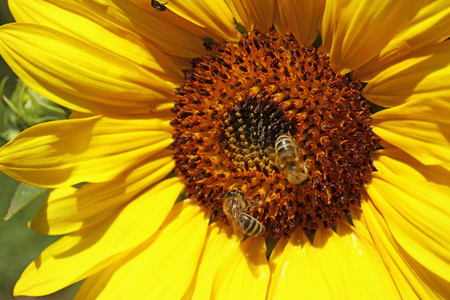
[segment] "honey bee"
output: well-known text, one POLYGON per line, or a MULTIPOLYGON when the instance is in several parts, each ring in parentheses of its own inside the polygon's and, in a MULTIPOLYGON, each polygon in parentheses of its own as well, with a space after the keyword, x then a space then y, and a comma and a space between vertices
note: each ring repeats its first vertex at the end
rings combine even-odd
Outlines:
POLYGON ((235 235, 241 240, 244 238, 244 234, 256 237, 265 235, 266 231, 265 226, 260 222, 256 219, 250 215, 246 213, 252 206, 248 206, 247 202, 244 197, 241 191, 234 189, 226 193, 224 200, 223 206, 223 210, 225 214, 229 219, 234 231, 235 235))
POLYGON ((153 8, 154 8, 158 11, 162 12, 167 10, 167 7, 165 6, 168 2, 163 3, 156 0, 151 0, 151 4, 153 8))
POLYGON ((277 166, 281 169, 285 176, 288 181, 293 184, 300 186, 304 186, 308 182, 310 177, 309 174, 308 169, 304 161, 299 157, 298 152, 298 146, 294 139, 288 134, 281 134, 277 139, 275 143, 275 151, 276 162, 277 166))

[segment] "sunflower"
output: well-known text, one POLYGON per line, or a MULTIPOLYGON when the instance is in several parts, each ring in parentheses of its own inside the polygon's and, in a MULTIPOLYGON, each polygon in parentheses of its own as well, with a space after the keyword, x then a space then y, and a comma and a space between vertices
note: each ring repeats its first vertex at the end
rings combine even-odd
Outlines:
POLYGON ((29 226, 39 233, 64 236, 47 248, 26 269, 16 284, 14 295, 44 296, 84 279, 76 299, 296 299, 359 298, 414 299, 445 298, 450 296, 450 155, 450 80, 450 6, 448 1, 328 1, 170 0, 166 3, 153 0, 9 0, 9 6, 17 22, 0 27, 0 53, 20 78, 49 99, 72 110, 70 119, 39 124, 23 132, 0 150, 0 170, 16 179, 29 184, 54 189, 29 226))

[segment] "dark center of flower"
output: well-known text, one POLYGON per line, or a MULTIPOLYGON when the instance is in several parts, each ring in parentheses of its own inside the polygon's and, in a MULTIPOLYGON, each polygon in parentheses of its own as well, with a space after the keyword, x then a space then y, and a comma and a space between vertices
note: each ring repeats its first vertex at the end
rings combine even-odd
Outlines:
POLYGON ((252 235, 260 233, 277 238, 290 235, 297 227, 311 233, 321 227, 337 225, 339 219, 349 214, 351 207, 360 205, 361 192, 370 178, 372 167, 370 152, 378 147, 378 138, 373 134, 369 122, 371 104, 360 96, 361 84, 331 70, 327 55, 317 55, 314 48, 304 48, 290 35, 284 39, 274 32, 265 35, 255 31, 236 42, 225 41, 209 47, 210 55, 195 59, 192 70, 186 73, 184 85, 179 88, 173 112, 174 141, 172 146, 176 163, 176 174, 184 178, 188 196, 211 210, 215 219, 236 226, 240 225, 245 233, 252 235), (258 225, 265 230, 245 231, 249 225, 258 225))

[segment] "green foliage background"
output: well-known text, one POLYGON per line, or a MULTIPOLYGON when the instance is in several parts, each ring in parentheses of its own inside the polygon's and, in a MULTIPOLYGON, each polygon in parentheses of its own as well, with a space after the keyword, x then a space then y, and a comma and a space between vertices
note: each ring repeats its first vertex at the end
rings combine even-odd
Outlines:
MULTIPOLYGON (((19 183, 0 172, 0 274, 0 300, 21 299, 19 300, 32 299, 41 299, 45 300, 54 299, 62 300, 71 299, 76 291, 77 286, 71 287, 52 295, 38 298, 32 297, 12 297, 13 286, 26 266, 30 263, 38 256, 41 251, 58 238, 38 234, 28 229, 27 222, 32 219, 39 207, 45 199, 42 197, 36 200, 6 223, 2 218, 6 215, 10 201, 18 184, 19 183)), ((0 80, 5 76, 9 77, 5 90, 5 94, 9 97, 14 89, 16 81, 16 77, 1 57, 0 60, 0 80)), ((0 24, 10 23, 14 21, 8 9, 7 0, 0 0, 0 24)), ((0 118, 4 115, 0 112, 0 118)))
MULTIPOLYGON (((0 58, 0 79, 4 77, 5 75, 9 76, 10 80, 7 82, 6 91, 9 96, 12 92, 14 88, 14 79, 16 78, 14 74, 9 68, 2 58, 1 60, 0 58)), ((14 20, 10 13, 8 9, 7 0, 0 0, 0 24, 3 24, 13 22, 14 20)))

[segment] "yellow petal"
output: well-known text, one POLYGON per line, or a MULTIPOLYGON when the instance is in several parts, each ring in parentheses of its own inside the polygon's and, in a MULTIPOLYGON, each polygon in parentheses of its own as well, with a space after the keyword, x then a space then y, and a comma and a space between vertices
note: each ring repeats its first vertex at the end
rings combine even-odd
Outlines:
POLYGON ((175 86, 182 82, 182 73, 175 64, 160 52, 150 52, 146 46, 131 37, 124 38, 114 35, 109 35, 110 39, 103 44, 95 44, 64 34, 53 29, 36 24, 16 23, 0 27, 0 53, 17 75, 36 91, 61 105, 83 112, 113 112, 123 114, 148 112, 150 104, 172 101, 175 86), (115 42, 118 47, 109 45, 115 42))
POLYGON ((65 187, 56 189, 51 192, 47 200, 42 206, 30 224, 30 228, 35 231, 43 234, 54 235, 61 235, 84 229, 102 222, 113 214, 122 206, 133 199, 140 193, 153 184, 161 180, 173 170, 174 164, 171 155, 171 151, 167 150, 155 155, 149 160, 130 172, 122 175, 110 181, 102 183, 89 183, 79 189, 71 187, 65 187))
POLYGON ((209 217, 196 204, 189 201, 182 201, 174 207, 159 231, 148 241, 136 249, 125 258, 86 280, 81 287, 75 299, 181 299, 189 284, 195 271, 204 243, 208 226, 209 217))
POLYGON ((117 2, 112 0, 93 1, 53 0, 46 1, 28 0, 11 0, 8 4, 17 22, 34 23, 47 26, 93 44, 102 46, 107 45, 110 50, 119 53, 126 51, 140 51, 138 43, 132 42, 133 33, 145 37, 148 41, 142 40, 148 47, 148 51, 154 50, 155 46, 162 51, 173 55, 192 58, 197 56, 205 51, 202 38, 181 27, 186 25, 182 18, 178 19, 180 27, 162 18, 161 14, 152 14, 126 1, 117 2), (131 43, 125 47, 124 43, 131 43))
POLYGON ((110 180, 125 170, 167 147, 171 142, 170 125, 163 119, 152 118, 147 119, 110 118, 97 116, 83 119, 74 119, 44 123, 31 127, 20 134, 12 141, 0 149, 0 170, 19 181, 38 186, 49 187, 69 186, 81 182, 102 182, 110 180))
POLYGON ((247 30, 251 30, 256 29, 264 33, 268 32, 272 26, 274 21, 275 11, 276 4, 274 0, 261 1, 259 0, 232 0, 227 2, 236 19, 237 23, 243 25, 247 30))
POLYGON ((282 0, 278 2, 278 4, 283 12, 288 24, 288 28, 287 32, 281 32, 284 33, 292 33, 299 42, 304 45, 307 46, 311 45, 316 39, 319 33, 319 27, 322 20, 325 4, 325 0, 318 0, 314 1, 306 0, 299 0, 295 1, 289 0, 282 0))
POLYGON ((236 23, 241 25, 245 27, 247 31, 250 31, 253 25, 254 26, 255 25, 255 21, 249 13, 244 5, 243 1, 241 0, 229 0, 231 1, 227 1, 227 3, 236 21, 236 23))
POLYGON ((270 276, 270 272, 265 253, 266 251, 265 242, 264 238, 250 238, 246 240, 238 247, 232 248, 227 257, 222 263, 217 272, 213 282, 212 299, 265 299, 270 276))
POLYGON ((406 57, 406 59, 382 71, 370 81, 363 91, 364 97, 377 104, 384 106, 395 106, 405 102, 420 99, 437 98, 449 101, 450 89, 450 82, 448 79, 450 76, 450 41, 446 41, 438 44, 416 50, 406 57))
POLYGON ((450 104, 444 101, 431 98, 428 99, 411 101, 399 106, 381 111, 373 115, 373 132, 389 143, 401 149, 421 162, 426 165, 443 165, 450 166, 450 155, 449 157, 450 142, 448 138, 450 135, 450 121, 449 117, 450 109, 450 104))
MULTIPOLYGON (((128 0, 127 2, 137 9, 139 11, 143 11, 160 19, 158 22, 167 22, 188 31, 192 34, 201 37, 217 38, 218 36, 211 32, 211 30, 207 30, 203 25, 193 22, 174 13, 172 10, 168 9, 162 12, 151 5, 148 5, 148 0, 128 0)), ((122 2, 118 2, 114 0, 92 0, 102 5, 107 4, 107 12, 121 20, 123 18, 131 20, 123 22, 129 22, 134 23, 133 19, 129 15, 128 9, 124 8, 128 6, 122 2), (118 16, 123 14, 123 17, 118 16)), ((159 1, 161 3, 167 8, 168 0, 167 2, 159 1)), ((76 1, 82 2, 85 0, 77 0, 76 1)), ((148 24, 144 26, 152 26, 148 24)))
POLYGON ((443 228, 450 228, 450 186, 440 185, 423 180, 399 175, 374 173, 374 177, 367 189, 374 205, 385 221, 390 234, 395 241, 396 247, 407 262, 409 266, 425 283, 431 278, 436 278, 436 283, 430 287, 436 287, 436 291, 443 295, 450 290, 450 239, 447 233, 443 228), (445 281, 445 286, 439 283, 445 281))
POLYGON ((211 297, 212 285, 218 269, 229 254, 239 250, 240 241, 233 235, 230 226, 218 226, 217 221, 209 226, 208 234, 204 248, 196 274, 193 279, 187 293, 184 295, 183 299, 208 299, 211 297))
POLYGON ((225 1, 207 0, 193 0, 189 1, 181 0, 172 0, 167 3, 166 7, 173 12, 191 22, 207 29, 219 37, 227 39, 236 39, 238 36, 238 31, 236 30, 233 16, 225 1))
POLYGON ((373 77, 383 70, 394 64, 399 62, 412 52, 422 47, 442 41, 450 36, 450 6, 448 0, 440 0, 436 1, 431 1, 417 13, 408 26, 401 32, 394 36, 387 46, 383 48, 379 54, 354 72, 354 77, 365 81, 373 79, 373 77))
POLYGON ((402 30, 410 21, 425 2, 421 0, 417 1, 402 0, 398 1, 382 0, 375 1, 369 0, 350 1, 332 0, 326 2, 325 10, 322 25, 323 47, 321 51, 330 52, 330 58, 331 66, 335 72, 347 73, 357 68, 368 61, 376 55, 383 49, 396 33, 402 30))
MULTIPOLYGON (((449 282, 440 278, 431 272, 412 258, 398 242, 388 223, 384 218, 383 213, 377 209, 371 201, 362 202, 362 208, 366 224, 383 259, 390 272, 403 299, 430 299, 447 298, 449 289, 449 282)), ((448 270, 448 262, 439 266, 443 271, 448 270)))
POLYGON ((78 40, 81 40, 97 48, 103 49, 104 53, 100 58, 104 58, 108 55, 115 55, 119 56, 151 71, 156 75, 170 81, 178 82, 182 80, 182 75, 181 70, 166 57, 153 44, 145 40, 140 36, 115 22, 111 22, 111 17, 105 18, 101 18, 96 12, 99 6, 92 3, 88 4, 75 1, 64 0, 60 1, 52 0, 43 2, 35 0, 26 1, 22 0, 12 0, 10 4, 12 11, 18 22, 28 23, 32 23, 53 29, 62 34, 68 35, 78 40))
POLYGON ((450 170, 442 166, 436 165, 427 166, 421 163, 400 149, 396 148, 389 149, 385 149, 374 152, 373 155, 374 164, 378 172, 381 174, 391 173, 407 177, 410 177, 436 183, 442 185, 450 186, 450 170))
POLYGON ((275 247, 270 257, 270 262, 272 273, 268 295, 268 299, 295 299, 301 297, 307 299, 313 295, 319 299, 321 296, 323 299, 332 298, 331 292, 325 285, 317 290, 317 294, 312 293, 319 286, 326 283, 314 277, 313 270, 308 265, 312 263, 311 256, 315 251, 305 234, 301 230, 297 230, 289 240, 280 240, 275 247))
MULTIPOLYGON (((376 245, 375 244, 365 222, 365 218, 363 213, 361 207, 354 207, 350 208, 352 222, 354 226, 354 230, 358 231, 364 238, 374 245, 376 245)), ((360 201, 370 201, 370 197, 366 194, 368 193, 363 192, 362 195, 362 200, 360 201)))
POLYGON ((330 229, 321 229, 317 231, 312 246, 304 234, 299 231, 292 236, 285 246, 276 246, 272 255, 279 256, 268 295, 268 299, 299 299, 299 297, 306 299, 359 299, 362 295, 371 299, 394 299, 399 298, 392 280, 375 247, 358 232, 344 221, 338 228, 337 234, 330 229))
POLYGON ((43 251, 34 262, 28 266, 17 283, 14 291, 14 295, 26 295, 35 296, 48 294, 56 291, 66 286, 83 279, 101 270, 112 263, 123 257, 133 249, 151 237, 158 229, 170 211, 183 185, 178 178, 172 178, 160 183, 138 197, 109 219, 95 227, 86 229, 76 233, 66 235, 43 251))
POLYGON ((278 2, 275 9, 274 23, 274 27, 278 33, 280 33, 284 37, 286 33, 290 32, 289 28, 290 24, 289 24, 285 14, 282 10, 282 8, 278 2))

